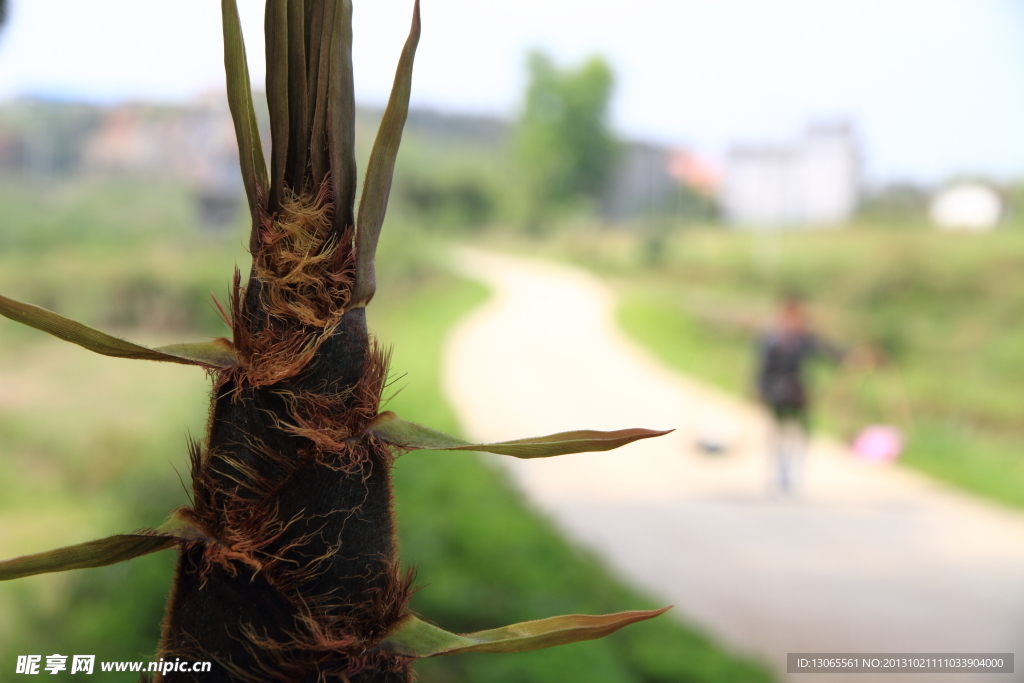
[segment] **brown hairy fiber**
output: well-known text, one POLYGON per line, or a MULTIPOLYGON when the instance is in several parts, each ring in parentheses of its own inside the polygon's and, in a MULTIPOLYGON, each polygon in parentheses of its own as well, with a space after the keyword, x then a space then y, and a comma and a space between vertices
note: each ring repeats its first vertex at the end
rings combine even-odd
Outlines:
POLYGON ((286 188, 283 194, 280 211, 271 217, 261 210, 257 247, 253 257, 253 271, 249 287, 242 288, 236 276, 230 316, 235 345, 240 357, 240 367, 229 373, 238 386, 268 386, 294 376, 309 364, 319 347, 339 323, 350 301, 355 268, 352 227, 347 228, 339 238, 333 230, 333 207, 331 199, 331 179, 328 175, 315 195, 296 195, 286 188), (256 305, 249 301, 248 290, 255 284, 256 305))
POLYGON ((256 276, 272 286, 264 290, 266 310, 283 320, 294 320, 313 327, 328 328, 337 323, 348 303, 351 274, 334 270, 339 242, 332 237, 332 209, 329 178, 315 196, 297 196, 286 188, 281 203, 281 209, 272 221, 263 219, 260 232, 261 244, 254 263, 256 276))

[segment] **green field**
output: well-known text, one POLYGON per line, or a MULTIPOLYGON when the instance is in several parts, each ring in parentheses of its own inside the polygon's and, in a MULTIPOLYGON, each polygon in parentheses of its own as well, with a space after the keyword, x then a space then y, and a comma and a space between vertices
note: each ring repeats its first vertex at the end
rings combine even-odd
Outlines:
POLYGON ((654 260, 645 241, 628 232, 562 232, 541 245, 504 242, 521 250, 583 264, 615 284, 621 297, 618 317, 625 330, 671 365, 736 393, 753 396, 753 346, 783 292, 796 290, 808 298, 813 322, 823 335, 845 346, 867 345, 881 353, 883 363, 872 371, 818 366, 814 371, 815 426, 848 439, 869 423, 896 424, 909 438, 902 462, 972 491, 1015 506, 1024 506, 1024 403, 1021 391, 1024 381, 1024 230, 1014 225, 989 234, 947 234, 921 227, 902 229, 865 224, 843 230, 746 233, 711 227, 682 230, 667 239, 654 260))
MULTIPOLYGON (((6 486, 0 488, 0 556, 7 557, 160 523, 171 509, 188 502, 185 436, 203 434, 209 383, 197 369, 100 357, 0 319, 0 454, 6 486)), ((25 186, 0 188, 6 216, 0 262, 0 292, 37 303, 144 343, 162 343, 224 334, 207 301, 211 291, 224 299, 234 262, 246 268, 243 220, 230 235, 209 235, 197 230, 185 187, 94 182, 48 187, 25 186)), ((561 539, 546 520, 530 511, 501 475, 473 454, 416 452, 399 459, 394 470, 403 559, 419 569, 414 609, 447 628, 463 632, 564 613, 598 613, 657 606, 611 578, 592 556, 561 539)), ((13 666, 16 654, 94 654, 108 660, 145 659, 153 653, 175 554, 166 551, 107 568, 46 575, 0 584, 0 671, 13 666)), ((771 680, 764 667, 726 653, 678 621, 678 614, 631 627, 607 639, 521 655, 469 655, 425 661, 418 667, 421 681, 455 683, 590 681, 614 683, 739 682, 771 680)), ((413 420, 457 433, 459 427, 439 392, 438 361, 445 330, 487 295, 481 288, 446 274, 437 264, 444 250, 426 234, 398 225, 382 237, 379 295, 369 310, 371 324, 382 341, 394 346, 393 375, 398 393, 386 406, 413 420)))

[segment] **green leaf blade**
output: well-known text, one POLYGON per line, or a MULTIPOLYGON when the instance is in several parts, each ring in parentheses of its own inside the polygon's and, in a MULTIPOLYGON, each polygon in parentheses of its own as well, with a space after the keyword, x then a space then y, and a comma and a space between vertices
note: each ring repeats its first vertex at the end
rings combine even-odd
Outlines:
POLYGON ((106 538, 35 554, 23 556, 0 562, 0 580, 11 580, 39 574, 105 566, 129 560, 139 556, 170 548, 178 542, 175 537, 160 535, 144 535, 122 534, 106 538))
POLYGON ((40 574, 107 566, 170 548, 182 541, 201 541, 208 542, 212 540, 198 524, 194 512, 183 507, 175 511, 167 521, 155 530, 120 534, 101 539, 34 554, 22 556, 0 562, 0 581, 17 579, 40 574))
POLYGON ((409 615, 380 643, 379 648, 403 656, 421 658, 473 652, 510 653, 531 651, 605 637, 628 625, 656 617, 672 607, 667 607, 657 610, 624 612, 606 615, 567 615, 509 625, 505 627, 461 635, 450 633, 409 615))
POLYGON ((175 344, 154 349, 130 342, 87 326, 41 307, 0 296, 0 315, 100 354, 113 357, 170 362, 182 364, 221 368, 237 365, 237 355, 230 341, 220 338, 206 342, 187 344, 175 344))
POLYGON ((403 449, 412 449, 481 451, 527 459, 546 457, 576 453, 604 451, 615 449, 637 440, 665 435, 673 430, 662 431, 636 428, 607 432, 592 430, 581 430, 550 435, 488 444, 473 444, 422 425, 402 420, 392 412, 386 411, 381 413, 371 422, 366 431, 384 441, 403 449))
POLYGON ((258 221, 260 194, 268 189, 267 172, 252 98, 250 79, 237 5, 235 0, 222 0, 222 11, 225 65, 228 101, 234 124, 239 151, 240 165, 253 224, 250 247, 255 248, 258 232, 258 221))
POLYGON ((356 222, 356 273, 351 307, 365 306, 372 298, 376 288, 374 264, 375 252, 380 232, 386 211, 393 178, 395 164, 408 111, 414 59, 420 35, 420 17, 419 0, 415 1, 411 30, 402 52, 397 69, 392 91, 369 159, 356 222))

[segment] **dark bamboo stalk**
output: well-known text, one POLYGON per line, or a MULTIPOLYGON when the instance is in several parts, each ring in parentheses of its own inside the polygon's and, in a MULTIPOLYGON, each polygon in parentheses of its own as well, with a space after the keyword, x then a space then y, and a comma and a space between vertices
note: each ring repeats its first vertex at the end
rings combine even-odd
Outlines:
POLYGON ((263 387, 243 389, 235 378, 222 383, 215 396, 207 448, 195 454, 194 489, 197 513, 211 533, 230 547, 249 550, 250 558, 236 558, 199 546, 187 548, 181 555, 165 627, 161 657, 215 661, 213 674, 168 673, 162 680, 228 681, 232 680, 315 681, 326 673, 349 676, 352 681, 407 681, 409 660, 391 655, 365 653, 405 612, 409 581, 399 573, 395 541, 390 480, 391 453, 384 445, 368 440, 345 442, 346 426, 375 413, 385 360, 370 344, 362 308, 348 311, 299 377, 263 387))

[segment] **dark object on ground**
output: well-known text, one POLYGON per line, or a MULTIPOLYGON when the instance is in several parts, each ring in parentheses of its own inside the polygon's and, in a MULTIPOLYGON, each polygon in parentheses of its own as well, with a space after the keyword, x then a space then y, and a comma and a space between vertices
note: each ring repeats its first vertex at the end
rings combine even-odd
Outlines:
POLYGON ((721 440, 703 437, 697 437, 696 442, 698 450, 702 453, 709 456, 723 456, 727 454, 729 450, 729 444, 721 440))

